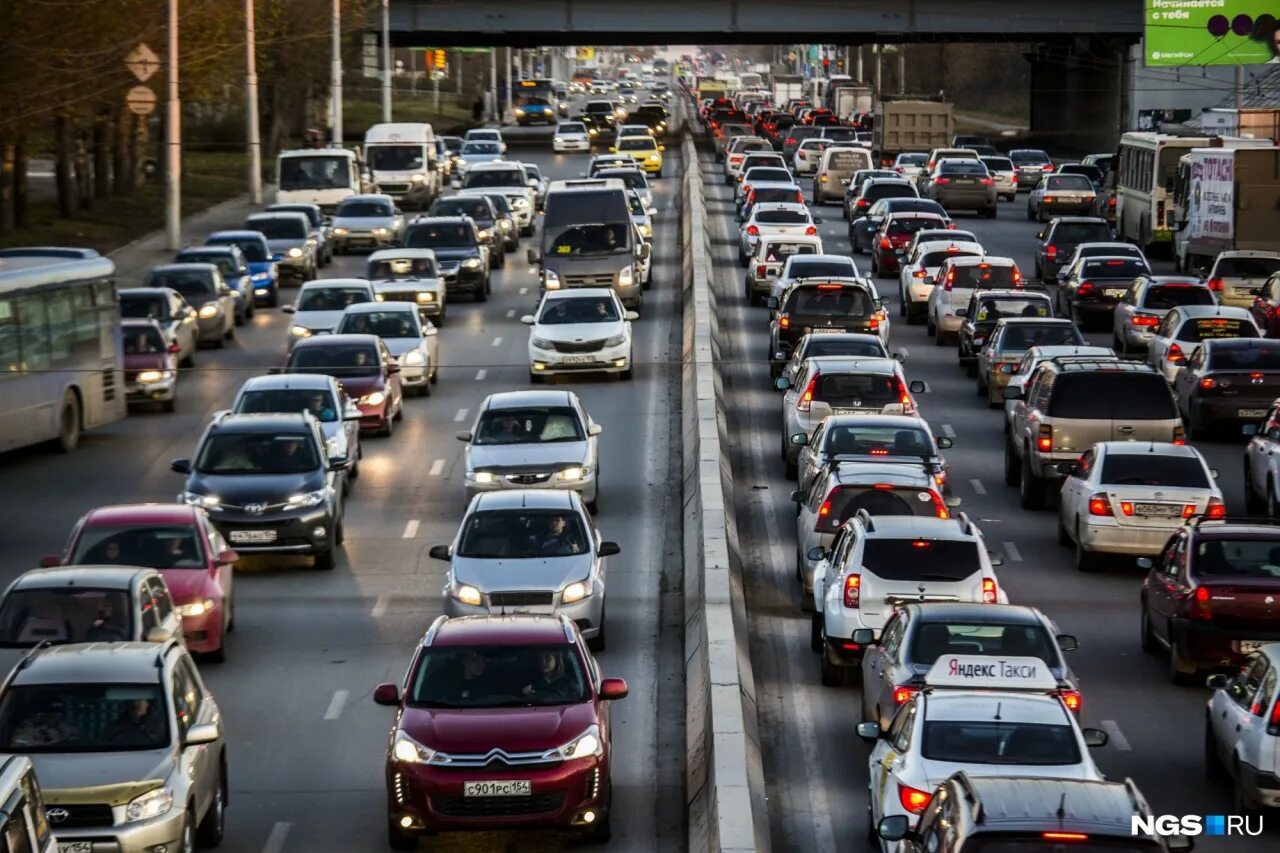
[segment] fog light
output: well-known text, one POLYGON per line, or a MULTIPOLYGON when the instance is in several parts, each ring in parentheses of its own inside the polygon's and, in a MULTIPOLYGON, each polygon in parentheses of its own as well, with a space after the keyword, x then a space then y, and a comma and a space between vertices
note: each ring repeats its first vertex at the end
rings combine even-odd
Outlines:
POLYGON ((613 360, 613 367, 625 367, 627 363, 627 358, 617 358, 613 360))
POLYGON ((537 371, 541 371, 546 369, 546 364, 539 362, 534 362, 532 365, 533 370, 537 371))
POLYGON ((589 810, 583 813, 582 819, 584 823, 590 824, 594 822, 596 818, 595 812, 589 810))
POLYGON ((255 288, 255 295, 266 295, 268 292, 268 290, 264 288, 255 288))
POLYGON ((404 828, 408 828, 412 826, 413 822, 413 818, 409 816, 403 816, 400 821, 400 825, 404 828))
POLYGON ((326 528, 322 526, 315 526, 312 531, 312 535, 316 538, 323 538, 326 536, 327 532, 326 528))

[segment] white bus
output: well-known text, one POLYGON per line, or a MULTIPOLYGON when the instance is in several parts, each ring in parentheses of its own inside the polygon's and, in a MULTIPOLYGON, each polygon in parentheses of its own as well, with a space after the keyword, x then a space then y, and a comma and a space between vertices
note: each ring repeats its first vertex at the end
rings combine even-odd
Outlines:
POLYGON ((1172 203, 1173 192, 1180 158, 1192 149, 1210 145, 1207 137, 1176 136, 1150 132, 1127 132, 1122 135, 1116 159, 1116 228, 1120 236, 1131 240, 1144 248, 1172 242, 1175 218, 1172 203))
POLYGON ((50 248, 0 250, 0 401, 0 452, 52 440, 66 453, 76 449, 82 431, 108 424, 126 417, 126 389, 124 383, 119 307, 114 281, 114 263, 91 250, 50 248))

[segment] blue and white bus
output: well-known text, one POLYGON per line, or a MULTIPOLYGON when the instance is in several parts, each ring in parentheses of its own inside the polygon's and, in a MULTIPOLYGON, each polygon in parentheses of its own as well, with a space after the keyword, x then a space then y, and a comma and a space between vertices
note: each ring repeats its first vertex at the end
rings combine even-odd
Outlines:
POLYGON ((0 452, 51 440, 65 453, 75 449, 83 432, 123 419, 127 413, 118 301, 114 281, 114 263, 91 250, 60 248, 0 249, 0 402, 0 452))

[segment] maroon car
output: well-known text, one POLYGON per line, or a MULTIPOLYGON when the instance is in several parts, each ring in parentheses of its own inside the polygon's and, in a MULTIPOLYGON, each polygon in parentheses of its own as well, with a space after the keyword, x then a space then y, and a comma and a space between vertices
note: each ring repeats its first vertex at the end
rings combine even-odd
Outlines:
POLYGON ((599 843, 610 839, 611 741, 609 701, 627 696, 628 686, 622 678, 602 678, 577 627, 565 616, 523 614, 507 616, 438 617, 426 633, 401 684, 385 683, 375 688, 374 702, 399 709, 389 739, 386 766, 389 844, 394 850, 414 850, 422 834, 444 830, 485 830, 533 827, 570 828, 599 843))
POLYGON ((158 403, 164 412, 173 412, 176 404, 177 360, 181 347, 176 343, 168 344, 157 321, 150 319, 124 319, 121 323, 124 363, 124 373, 127 403, 132 404, 158 403))
POLYGON ((316 335, 300 340, 295 344, 284 369, 284 373, 304 373, 329 375, 337 379, 346 394, 355 402, 361 413, 360 428, 364 431, 376 431, 385 436, 392 435, 395 421, 403 415, 403 396, 399 366, 382 340, 375 335, 361 334, 316 335))
POLYGON ((873 272, 880 277, 887 277, 900 272, 902 259, 916 232, 928 228, 946 228, 954 227, 938 214, 907 212, 887 215, 872 238, 870 249, 873 272))
POLYGON ((1250 311, 1256 324, 1264 336, 1270 338, 1280 337, 1280 275, 1273 275, 1257 293, 1250 307, 1250 311))
POLYGON ((1280 527, 1257 520, 1200 519, 1177 530, 1156 559, 1140 558, 1137 563, 1148 571, 1141 594, 1141 634, 1143 650, 1155 654, 1168 650, 1170 680, 1180 684, 1194 683, 1200 670, 1238 666, 1262 644, 1280 640, 1280 527))

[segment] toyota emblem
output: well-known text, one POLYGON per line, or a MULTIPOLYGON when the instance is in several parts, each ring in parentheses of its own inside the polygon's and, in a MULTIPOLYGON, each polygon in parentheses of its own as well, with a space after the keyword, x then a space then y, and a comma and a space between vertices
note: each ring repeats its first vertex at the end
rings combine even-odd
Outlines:
POLYGON ((246 513, 254 515, 260 515, 266 510, 266 504, 262 503, 248 503, 243 507, 246 513))
POLYGON ((50 823, 59 824, 70 818, 70 813, 67 809, 59 807, 54 807, 46 809, 46 816, 50 823))

